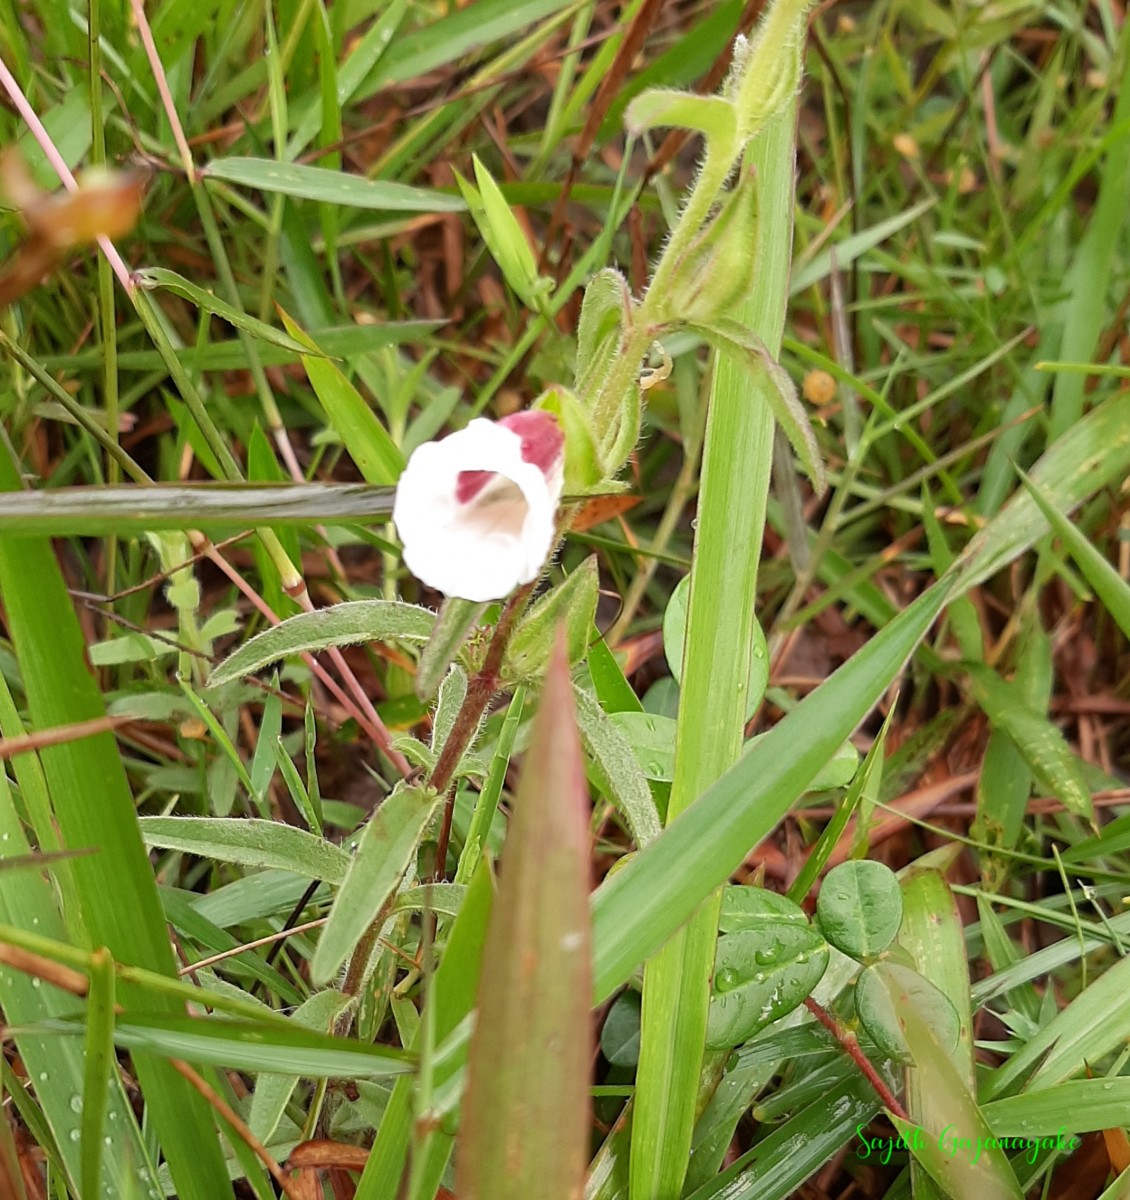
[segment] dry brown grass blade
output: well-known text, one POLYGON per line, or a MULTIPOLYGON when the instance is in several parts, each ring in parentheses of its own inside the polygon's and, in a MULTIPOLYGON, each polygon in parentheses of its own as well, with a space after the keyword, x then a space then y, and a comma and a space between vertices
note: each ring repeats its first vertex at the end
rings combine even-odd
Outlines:
POLYGON ((113 730, 131 722, 134 718, 123 716, 105 716, 12 738, 0 738, 0 762, 21 753, 31 752, 113 730))
POLYGON ((77 996, 85 996, 90 985, 86 975, 39 955, 16 946, 0 943, 0 963, 4 963, 35 978, 41 979, 77 996))
POLYGON ((0 1117, 0 1195, 7 1200, 30 1200, 25 1182, 26 1170, 21 1168, 21 1159, 15 1141, 7 1108, 0 1117))
POLYGON ((308 1200, 303 1194, 293 1186, 293 1182, 270 1154, 244 1121, 195 1069, 182 1060, 170 1059, 171 1066, 189 1082, 263 1163, 288 1200, 308 1200))

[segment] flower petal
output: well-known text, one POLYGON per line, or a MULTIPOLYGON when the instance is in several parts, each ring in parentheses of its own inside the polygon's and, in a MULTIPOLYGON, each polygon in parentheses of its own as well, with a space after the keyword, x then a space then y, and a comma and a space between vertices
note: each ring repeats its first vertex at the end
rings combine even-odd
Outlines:
POLYGON ((399 480, 392 518, 404 546, 404 561, 420 580, 448 595, 475 601, 498 599, 537 577, 553 544, 555 511, 560 498, 563 474, 563 440, 551 413, 514 414, 535 420, 496 422, 477 418, 461 431, 417 447, 399 480))

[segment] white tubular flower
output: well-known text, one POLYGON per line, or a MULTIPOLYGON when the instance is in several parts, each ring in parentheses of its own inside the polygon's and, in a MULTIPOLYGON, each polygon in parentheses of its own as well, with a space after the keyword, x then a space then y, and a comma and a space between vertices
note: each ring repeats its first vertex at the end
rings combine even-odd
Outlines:
POLYGON ((564 437, 553 414, 541 410, 518 413, 497 422, 481 418, 441 440, 425 443, 413 452, 397 486, 392 518, 402 542, 404 562, 421 581, 445 594, 473 601, 501 599, 538 576, 553 545, 556 511, 563 487, 564 437))

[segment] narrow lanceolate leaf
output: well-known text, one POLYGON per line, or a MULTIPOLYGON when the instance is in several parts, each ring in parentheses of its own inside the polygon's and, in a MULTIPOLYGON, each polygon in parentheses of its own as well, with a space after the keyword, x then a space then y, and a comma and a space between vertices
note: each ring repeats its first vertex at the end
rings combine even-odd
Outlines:
POLYGON ((737 320, 716 316, 708 322, 688 323, 687 327, 726 354, 742 362, 758 381, 760 398, 769 404, 776 419, 817 492, 822 494, 826 486, 824 465, 811 425, 790 376, 773 357, 759 338, 737 320))
MULTIPOLYGON (((254 1134, 265 1143, 269 1142, 294 1089, 300 1081, 300 1076, 291 1074, 286 1075, 263 1072, 257 1078, 249 1115, 249 1124, 254 1134)), ((355 1001, 333 988, 313 993, 293 1014, 292 1020, 303 1028, 324 1032, 332 1030, 335 1020, 355 1001)))
POLYGON ((382 180, 372 180, 318 167, 247 157, 234 157, 213 160, 202 172, 205 178, 214 178, 268 192, 348 207, 389 211, 430 212, 451 212, 464 210, 466 206, 460 198, 445 193, 382 180))
POLYGON ((309 346, 230 305, 171 270, 156 267, 142 269, 136 272, 134 277, 140 287, 148 289, 162 288, 191 301, 200 309, 215 314, 233 326, 266 342, 298 354, 310 354, 309 346))
POLYGON ((303 653, 315 653, 328 648, 373 641, 401 640, 423 642, 430 636, 435 620, 434 614, 424 608, 397 601, 366 600, 344 602, 325 609, 295 615, 253 637, 216 668, 208 682, 213 687, 253 673, 276 661, 303 653))
POLYGON ((551 659, 502 859, 499 891, 488 930, 457 1163, 459 1200, 577 1200, 583 1189, 589 1138, 589 1079, 593 1050, 590 1014, 591 962, 588 904, 589 878, 588 805, 567 660, 560 641, 551 659))
POLYGON ((418 666, 415 684, 416 695, 425 701, 435 695, 449 668, 487 606, 483 603, 450 596, 443 602, 438 616, 429 630, 427 641, 418 666))
POLYGON ((591 638, 598 597, 599 583, 596 555, 592 555, 578 567, 571 571, 565 580, 540 598, 519 623, 509 643, 504 660, 504 670, 508 678, 525 678, 537 673, 547 660, 559 624, 564 623, 569 661, 572 665, 583 658, 591 638))
POLYGON ((1080 762, 1056 726, 1045 716, 1027 707, 1018 689, 1000 678, 991 668, 971 664, 968 668, 972 694, 995 728, 1003 730, 1014 743, 1034 776, 1044 789, 1058 797, 1069 811, 1094 823, 1093 801, 1080 762))
POLYGON ((625 733, 588 694, 578 688, 575 693, 576 717, 585 750, 597 770, 603 788, 628 827, 638 847, 643 847, 658 837, 661 827, 657 810, 645 775, 625 733))
POLYGON ((709 139, 716 139, 729 146, 736 135, 736 113, 732 102, 720 96, 699 96, 676 90, 655 89, 646 91, 634 98, 625 111, 625 123, 629 131, 637 136, 649 129, 657 127, 678 127, 702 133, 709 139))
POLYGON ((298 341, 309 348, 302 361, 308 377, 333 429, 343 443, 367 482, 376 485, 390 485, 396 482, 405 465, 404 457, 375 412, 337 366, 324 356, 316 344, 284 311, 281 316, 288 333, 298 341))
POLYGON ((258 819, 183 817, 149 817, 140 819, 141 831, 147 845, 258 868, 273 868, 336 884, 343 880, 351 860, 348 853, 332 843, 295 827, 276 822, 258 819))
POLYGON ((1096 549, 1082 532, 1055 507, 1042 488, 1021 471, 1021 480, 1053 530, 1063 542, 1101 602, 1126 636, 1130 638, 1130 587, 1109 561, 1096 549))
POLYGON ((456 172, 456 182, 492 256, 500 268, 507 283, 528 307, 536 307, 551 285, 551 280, 539 278, 536 260, 520 224, 504 198, 497 184, 475 155, 472 160, 478 189, 456 172))
POLYGON ((417 787, 403 787, 383 801, 362 832, 357 851, 350 865, 317 948, 311 968, 314 985, 323 985, 330 980, 368 928, 388 903, 412 860, 424 830, 442 798, 417 787))

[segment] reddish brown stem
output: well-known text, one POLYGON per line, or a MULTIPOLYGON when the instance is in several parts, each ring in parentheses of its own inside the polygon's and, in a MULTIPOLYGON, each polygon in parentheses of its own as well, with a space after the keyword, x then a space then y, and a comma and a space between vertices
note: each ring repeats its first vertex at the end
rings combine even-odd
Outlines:
POLYGON ((437 882, 444 878, 455 800, 455 790, 452 786, 454 774, 463 755, 478 728, 483 714, 498 688, 503 658, 513 628, 533 589, 533 584, 525 586, 515 593, 505 605, 493 633, 482 668, 470 680, 465 698, 428 782, 437 792, 448 793, 440 834, 437 842, 434 878, 437 882))
POLYGON ((805 1005, 820 1023, 827 1029, 857 1066, 874 1089, 887 1110, 904 1121, 909 1121, 909 1116, 898 1100, 893 1094, 863 1052, 853 1032, 845 1029, 817 1002, 810 997, 805 1000, 805 1005))

